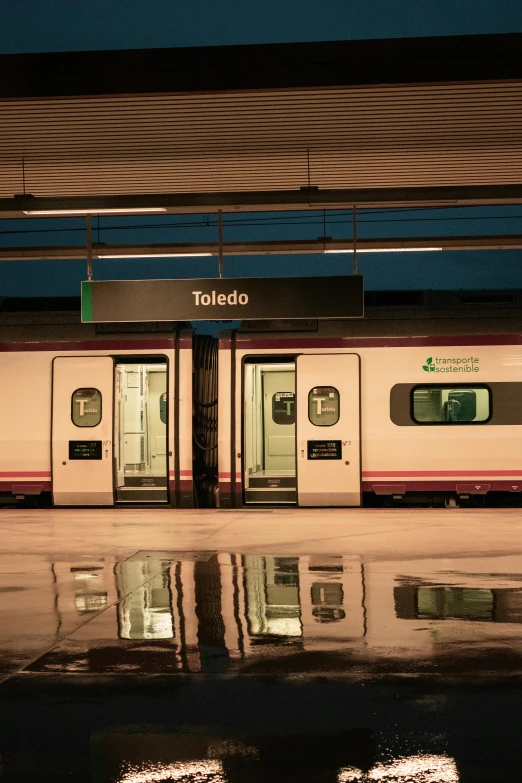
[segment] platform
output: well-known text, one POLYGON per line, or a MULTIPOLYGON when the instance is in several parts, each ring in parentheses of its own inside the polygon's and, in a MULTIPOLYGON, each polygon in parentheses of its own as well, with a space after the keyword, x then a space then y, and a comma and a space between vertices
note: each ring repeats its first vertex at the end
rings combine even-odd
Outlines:
POLYGON ((364 780, 452 782, 516 780, 519 761, 518 719, 522 689, 522 512, 513 510, 295 510, 186 511, 124 508, 108 510, 0 510, 0 679, 0 753, 3 779, 119 783, 196 779, 210 783, 326 781, 340 783, 364 780))

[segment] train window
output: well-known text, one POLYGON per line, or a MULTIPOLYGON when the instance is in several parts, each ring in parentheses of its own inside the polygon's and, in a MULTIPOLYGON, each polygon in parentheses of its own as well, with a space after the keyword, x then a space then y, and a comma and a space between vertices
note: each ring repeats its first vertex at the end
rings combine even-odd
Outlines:
POLYGON ((159 411, 160 419, 163 424, 167 424, 167 393, 162 393, 159 398, 159 411))
POLYGON ((310 390, 308 398, 308 407, 309 419, 311 423, 317 426, 331 426, 335 424, 339 421, 339 404, 340 398, 338 390, 330 386, 325 387, 316 387, 310 390))
POLYGON ((487 421, 491 415, 490 392, 487 387, 453 387, 446 385, 415 387, 412 392, 412 412, 414 421, 419 424, 427 424, 440 423, 444 424, 473 423, 482 423, 487 421))
POLYGON ((71 411, 71 417, 74 424, 79 427, 95 427, 100 423, 102 412, 102 396, 99 390, 92 388, 80 388, 73 392, 72 396, 71 411))
POLYGON ((421 587, 417 589, 417 617, 424 620, 451 619, 478 620, 489 621, 494 619, 494 595, 492 589, 482 588, 462 588, 439 586, 441 587, 421 587))
POLYGON ((295 400, 295 392, 275 392, 272 397, 272 418, 275 423, 281 425, 290 425, 295 424, 296 419, 295 400))

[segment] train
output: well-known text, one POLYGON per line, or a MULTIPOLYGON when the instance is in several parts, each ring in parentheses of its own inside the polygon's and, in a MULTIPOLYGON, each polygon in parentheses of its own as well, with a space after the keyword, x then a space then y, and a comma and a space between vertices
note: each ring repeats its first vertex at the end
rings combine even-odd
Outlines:
POLYGON ((51 503, 55 507, 113 506, 142 504, 188 508, 245 508, 250 506, 341 507, 420 505, 520 505, 522 494, 522 290, 491 291, 366 291, 364 319, 243 321, 238 329, 223 328, 218 337, 200 334, 189 323, 81 324, 79 298, 0 299, 0 503, 51 503))

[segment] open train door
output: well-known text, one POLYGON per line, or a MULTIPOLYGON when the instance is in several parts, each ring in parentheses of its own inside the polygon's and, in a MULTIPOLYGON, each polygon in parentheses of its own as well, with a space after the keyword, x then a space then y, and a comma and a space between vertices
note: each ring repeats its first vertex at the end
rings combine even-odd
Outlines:
POLYGON ((296 419, 298 505, 327 507, 340 506, 361 506, 360 417, 360 357, 355 354, 312 354, 298 356, 296 360, 297 420, 296 419))
POLYGON ((56 357, 53 362, 52 415, 52 488, 54 505, 83 506, 95 505, 112 506, 114 502, 113 481, 113 393, 114 375, 113 360, 109 357, 56 357))

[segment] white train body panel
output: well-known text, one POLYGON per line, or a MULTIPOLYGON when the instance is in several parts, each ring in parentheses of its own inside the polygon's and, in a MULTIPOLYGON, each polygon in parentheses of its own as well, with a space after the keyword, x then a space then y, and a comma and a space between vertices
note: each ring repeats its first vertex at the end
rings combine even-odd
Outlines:
POLYGON ((363 491, 376 494, 403 495, 413 492, 437 491, 463 495, 497 491, 519 493, 522 489, 522 341, 519 335, 478 336, 475 344, 448 344, 448 338, 436 344, 434 337, 422 339, 425 345, 399 344, 407 340, 376 339, 377 347, 368 347, 369 339, 346 338, 261 336, 245 334, 237 336, 235 364, 235 464, 232 468, 225 438, 230 437, 230 405, 225 402, 225 394, 230 395, 230 364, 228 340, 223 340, 220 349, 220 366, 227 366, 221 378, 220 431, 221 445, 219 475, 222 496, 235 497, 226 486, 230 472, 236 474, 235 501, 238 506, 244 501, 244 487, 239 482, 244 479, 241 455, 245 448, 242 430, 242 366, 245 361, 268 362, 270 357, 293 357, 312 354, 337 354, 344 352, 360 356, 361 378, 361 479, 363 491), (492 413, 488 422, 447 426, 420 426, 411 420, 403 426, 391 420, 391 389, 441 384, 461 388, 465 386, 486 386, 490 389, 492 413), (501 388, 512 384, 508 403, 500 399, 501 388), (424 370, 428 358, 437 366, 434 371, 424 370), (473 367, 469 372, 448 368, 473 367))
MULTIPOLYGON (((31 328, 32 340, 23 339, 0 342, 0 376, 2 385, 0 395, 0 493, 23 497, 52 491, 51 429, 53 360, 58 357, 107 357, 122 360, 127 356, 134 362, 165 358, 167 365, 168 389, 167 462, 165 469, 172 505, 190 505, 192 496, 192 353, 190 332, 179 338, 179 359, 177 392, 179 399, 179 425, 176 432, 175 421, 176 370, 174 335, 125 335, 109 338, 79 337, 77 333, 71 338, 33 337, 40 334, 36 327, 31 328), (178 480, 176 484, 176 454, 178 461, 178 480), (45 350, 46 342, 50 345, 50 350, 45 350), (31 350, 31 342, 35 345, 36 350, 31 350)), ((89 439, 89 428, 79 428, 77 439, 89 439)), ((80 505, 89 505, 89 500, 85 499, 80 505)))

